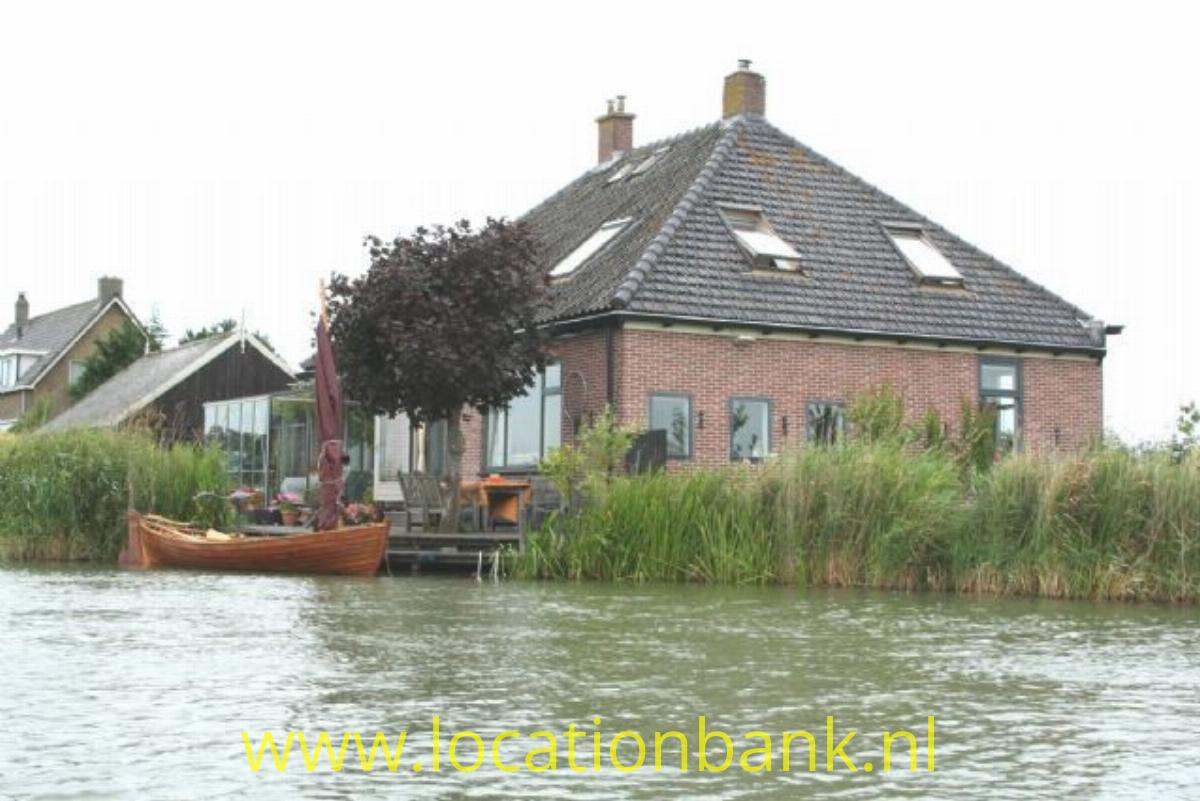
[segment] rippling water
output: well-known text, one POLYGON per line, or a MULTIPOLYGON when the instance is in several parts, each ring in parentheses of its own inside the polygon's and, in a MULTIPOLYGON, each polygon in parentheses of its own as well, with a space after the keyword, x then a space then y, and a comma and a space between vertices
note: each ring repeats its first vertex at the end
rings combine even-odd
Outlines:
POLYGON ((353 580, 36 568, 0 571, 0 798, 45 799, 395 798, 785 798, 970 797, 1003 799, 1200 798, 1200 627, 1196 609, 876 593, 554 584, 479 584, 460 580, 406 579, 353 580), (429 720, 440 714, 444 730, 564 730, 602 716, 601 731, 694 729, 697 714, 730 733, 808 729, 822 737, 827 713, 862 741, 848 748, 860 765, 873 754, 869 733, 909 728, 923 735, 926 715, 936 715, 936 772, 778 773, 751 775, 688 772, 503 774, 486 766, 475 774, 360 772, 352 757, 343 771, 248 771, 241 731, 412 729, 404 760, 430 756, 429 720))

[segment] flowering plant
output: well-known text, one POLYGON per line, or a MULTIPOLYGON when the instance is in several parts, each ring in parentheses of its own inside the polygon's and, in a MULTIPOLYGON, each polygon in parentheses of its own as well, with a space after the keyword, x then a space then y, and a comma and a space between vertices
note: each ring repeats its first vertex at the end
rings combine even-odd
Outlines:
POLYGON ((297 507, 301 502, 301 498, 299 494, 294 492, 284 492, 276 495, 276 501, 280 512, 285 513, 292 513, 298 511, 297 507))
POLYGON ((356 503, 350 503, 345 506, 342 511, 342 516, 344 524, 349 525, 361 525, 381 519, 378 511, 374 504, 356 503))

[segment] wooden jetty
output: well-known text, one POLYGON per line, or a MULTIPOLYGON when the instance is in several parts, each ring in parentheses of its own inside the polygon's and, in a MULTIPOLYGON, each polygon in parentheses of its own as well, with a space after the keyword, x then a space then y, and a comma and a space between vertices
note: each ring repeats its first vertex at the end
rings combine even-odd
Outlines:
POLYGON ((393 522, 389 535, 386 555, 387 567, 392 573, 434 571, 480 572, 487 573, 492 570, 492 563, 498 551, 506 547, 517 549, 521 546, 522 535, 516 530, 486 531, 474 531, 447 533, 420 530, 405 531, 402 523, 393 522))

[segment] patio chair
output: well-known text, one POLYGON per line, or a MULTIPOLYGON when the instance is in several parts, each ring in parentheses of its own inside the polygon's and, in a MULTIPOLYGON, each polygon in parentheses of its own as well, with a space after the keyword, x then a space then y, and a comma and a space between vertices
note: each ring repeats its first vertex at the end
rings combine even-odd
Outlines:
POLYGON ((439 509, 435 501, 432 509, 426 500, 424 477, 414 472, 401 472, 399 476, 401 490, 404 494, 404 531, 412 531, 414 525, 425 531, 429 530, 431 522, 435 527, 441 519, 438 517, 439 509))
MULTIPOLYGON (((415 525, 427 532, 436 529, 449 511, 450 505, 449 493, 443 488, 440 480, 435 476, 417 473, 409 474, 400 473, 399 479, 405 498, 405 531, 410 533, 415 525)), ((465 519, 469 528, 474 529, 478 514, 475 503, 463 503, 460 507, 460 526, 465 519)))

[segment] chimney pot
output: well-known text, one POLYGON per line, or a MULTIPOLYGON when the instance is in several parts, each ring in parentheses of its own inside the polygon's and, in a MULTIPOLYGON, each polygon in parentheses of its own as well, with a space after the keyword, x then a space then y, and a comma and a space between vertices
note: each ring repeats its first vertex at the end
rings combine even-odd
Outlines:
POLYGON ((724 81, 723 98, 723 119, 743 114, 765 115, 765 77, 750 69, 751 61, 747 59, 738 59, 738 70, 725 77, 724 81))
POLYGON ((633 148, 633 122, 635 116, 625 110, 626 95, 618 95, 615 100, 611 99, 607 101, 607 112, 596 120, 598 127, 598 163, 606 162, 617 152, 626 152, 633 148))

